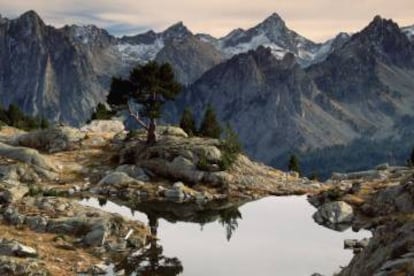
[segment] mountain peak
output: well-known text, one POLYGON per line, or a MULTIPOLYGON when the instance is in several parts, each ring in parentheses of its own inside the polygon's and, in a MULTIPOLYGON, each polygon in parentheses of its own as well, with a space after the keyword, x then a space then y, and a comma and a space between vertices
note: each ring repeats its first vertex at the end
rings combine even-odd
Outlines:
POLYGON ((390 19, 385 19, 378 15, 373 18, 373 20, 364 29, 352 37, 352 41, 360 41, 365 44, 376 44, 380 43, 381 44, 385 42, 393 44, 397 43, 396 40, 400 40, 406 38, 407 39, 400 29, 397 23, 396 23, 390 19))
POLYGON ((36 23, 42 25, 44 25, 44 23, 40 16, 33 10, 29 10, 21 15, 17 20, 22 20, 26 22, 36 23))
POLYGON ((382 32, 386 30, 389 31, 394 31, 399 30, 399 25, 390 19, 387 19, 383 18, 379 15, 376 15, 366 28, 362 31, 380 31, 382 32))
POLYGON ((373 19, 372 21, 375 22, 379 22, 383 20, 383 19, 380 15, 376 15, 373 19))
POLYGON ((175 39, 179 38, 180 39, 185 38, 191 35, 193 35, 183 23, 184 22, 180 21, 167 28, 162 34, 165 39, 175 39))
POLYGON ((253 32, 261 33, 266 35, 271 41, 276 42, 282 40, 286 40, 288 35, 289 30, 286 25, 282 18, 276 13, 274 13, 268 17, 262 22, 253 28, 253 32))
POLYGON ((41 20, 41 18, 34 10, 30 10, 26 12, 21 15, 20 18, 29 18, 41 20))
POLYGON ((261 26, 268 27, 272 28, 274 27, 281 26, 279 27, 285 26, 285 22, 284 21, 277 13, 273 13, 268 17, 263 21, 263 22, 258 25, 261 26))
POLYGON ((188 31, 187 27, 186 27, 182 21, 180 21, 176 23, 167 28, 164 32, 177 31, 188 31))
POLYGON ((272 20, 283 21, 283 20, 278 13, 275 12, 273 13, 266 19, 264 20, 272 20))

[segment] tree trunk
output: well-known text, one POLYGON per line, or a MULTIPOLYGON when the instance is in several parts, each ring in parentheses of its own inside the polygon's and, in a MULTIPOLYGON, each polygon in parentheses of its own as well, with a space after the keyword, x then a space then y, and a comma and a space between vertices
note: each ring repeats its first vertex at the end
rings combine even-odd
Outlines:
POLYGON ((155 132, 156 128, 156 124, 155 119, 150 119, 150 121, 147 133, 147 144, 152 145, 156 143, 157 141, 157 137, 155 132))

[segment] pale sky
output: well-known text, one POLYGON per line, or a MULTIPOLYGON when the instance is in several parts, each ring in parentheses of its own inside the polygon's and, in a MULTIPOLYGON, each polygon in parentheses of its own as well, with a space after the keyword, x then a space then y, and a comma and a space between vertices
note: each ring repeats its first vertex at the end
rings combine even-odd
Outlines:
POLYGON ((278 13, 284 20, 289 28, 314 41, 323 41, 334 36, 340 31, 353 32, 358 31, 369 23, 376 14, 386 18, 391 18, 401 26, 414 25, 414 0, 283 0, 137 0, 0 0, 0 14, 6 17, 13 18, 28 10, 36 10, 47 24, 59 27, 66 24, 94 24, 101 28, 105 28, 114 35, 135 34, 150 30, 160 31, 181 20, 194 33, 208 33, 217 37, 223 36, 236 28, 247 29, 259 23, 274 12, 278 13))

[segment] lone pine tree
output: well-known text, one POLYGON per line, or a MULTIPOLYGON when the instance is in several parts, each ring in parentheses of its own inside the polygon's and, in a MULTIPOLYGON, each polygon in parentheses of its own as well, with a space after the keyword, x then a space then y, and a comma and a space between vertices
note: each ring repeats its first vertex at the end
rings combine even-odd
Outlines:
POLYGON ((130 115, 134 118, 137 123, 147 131, 147 143, 152 144, 156 143, 157 139, 155 130, 157 125, 156 121, 161 115, 161 110, 166 101, 174 100, 181 90, 181 86, 176 80, 171 66, 167 63, 161 64, 154 62, 150 62, 144 65, 140 65, 134 68, 127 79, 117 78, 113 78, 109 94, 107 98, 108 103, 114 108, 122 108, 127 107, 130 115), (133 102, 140 105, 140 110, 136 112, 130 103, 133 102))

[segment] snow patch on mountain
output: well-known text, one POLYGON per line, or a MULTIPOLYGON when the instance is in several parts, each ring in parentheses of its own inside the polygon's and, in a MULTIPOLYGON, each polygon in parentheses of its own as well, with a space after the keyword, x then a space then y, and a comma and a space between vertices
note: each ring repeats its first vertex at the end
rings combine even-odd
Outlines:
POLYGON ((283 57, 288 51, 277 45, 271 42, 268 37, 264 34, 260 34, 260 35, 253 37, 251 41, 244 43, 238 44, 232 47, 225 47, 223 41, 220 41, 219 46, 220 50, 224 53, 227 58, 230 58, 235 55, 253 50, 260 46, 263 46, 271 49, 274 56, 279 59, 282 59, 283 57))
POLYGON ((401 28, 402 32, 408 37, 410 41, 414 42, 414 25, 410 25, 412 26, 409 26, 401 28))
POLYGON ((115 49, 121 54, 122 62, 137 62, 142 63, 150 61, 155 59, 156 55, 163 49, 164 45, 164 41, 161 39, 157 39, 151 44, 134 44, 124 43, 116 44, 115 49))

